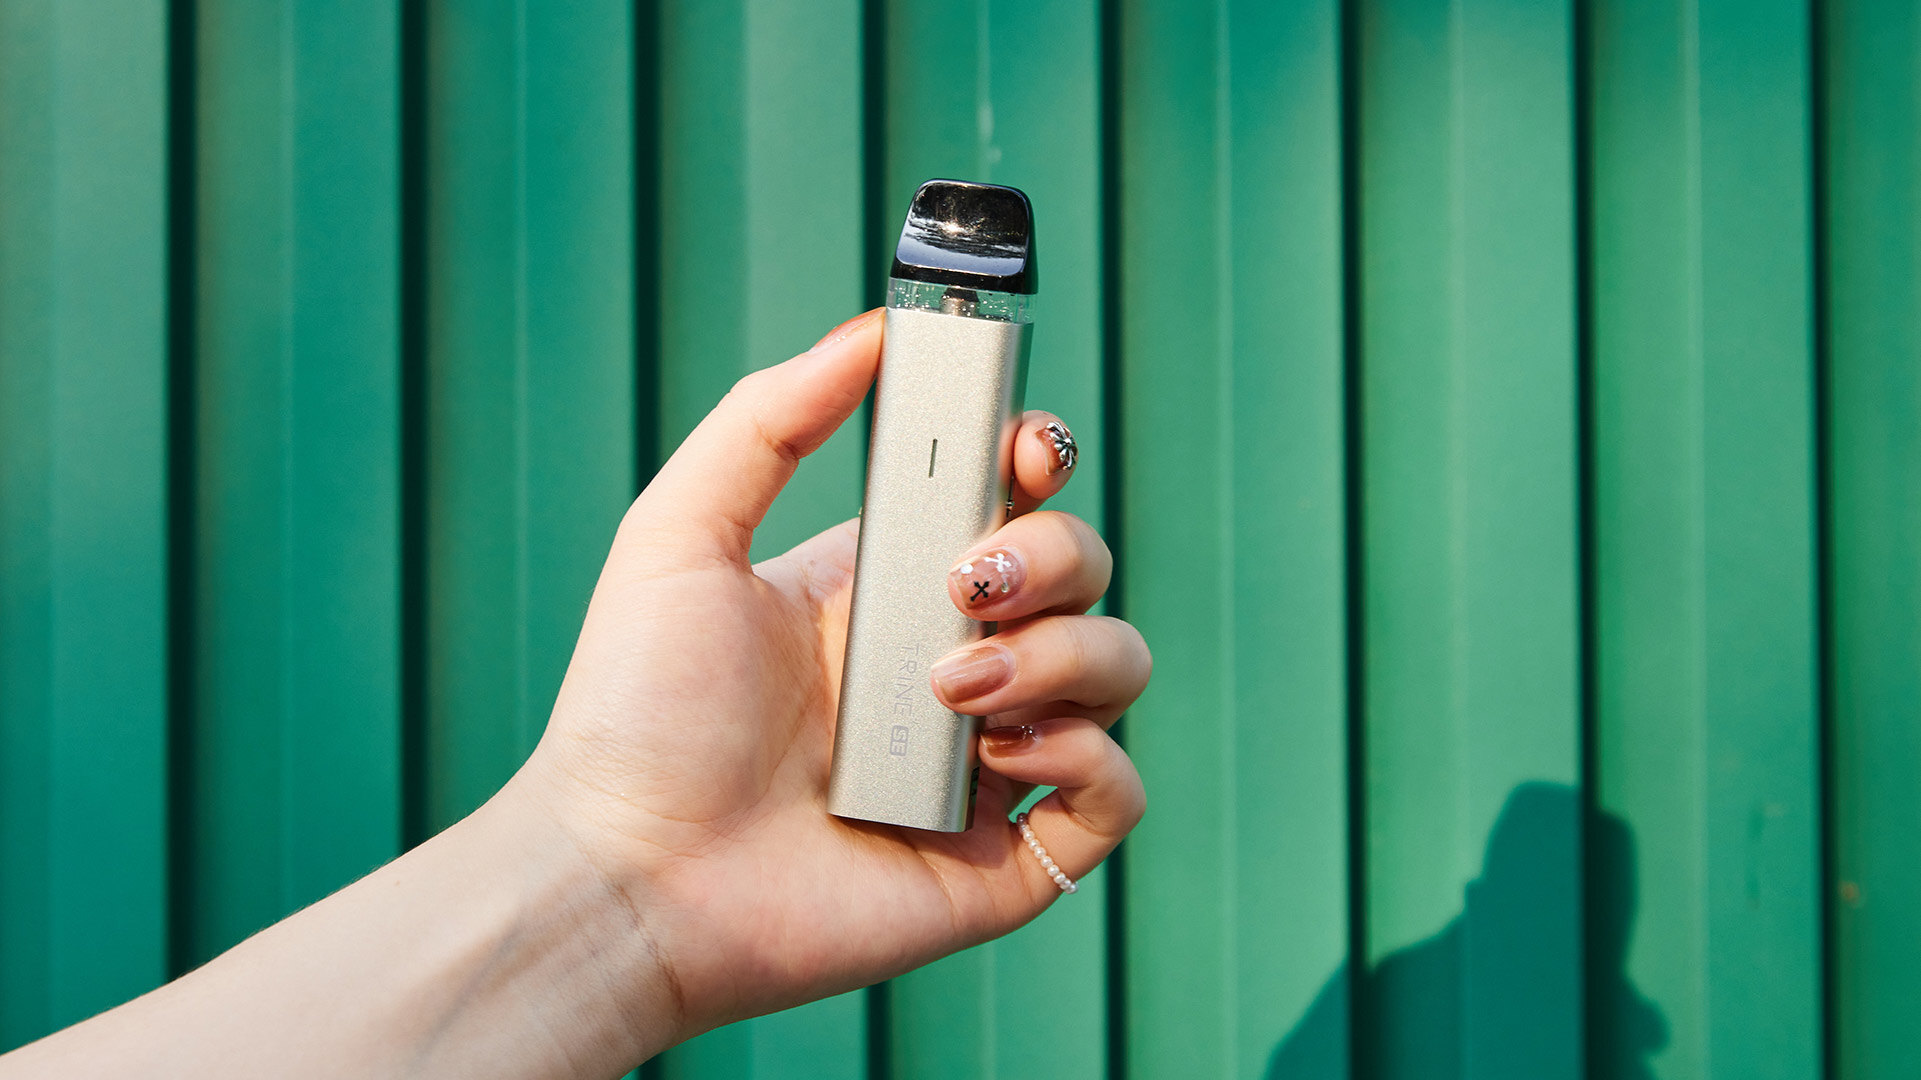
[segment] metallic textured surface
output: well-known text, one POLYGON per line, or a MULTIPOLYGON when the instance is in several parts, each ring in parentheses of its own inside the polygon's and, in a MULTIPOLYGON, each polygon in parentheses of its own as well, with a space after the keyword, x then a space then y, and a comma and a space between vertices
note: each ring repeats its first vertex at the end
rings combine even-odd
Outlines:
POLYGON ((110 18, 74 4, 0 3, 0 305, 0 1047, 85 1018, 156 983, 169 973, 172 861, 169 815, 177 772, 169 754, 177 657, 170 577, 171 478, 181 466, 170 450, 171 228, 168 9, 160 0, 120 3, 110 18))
POLYGON ((1597 1038, 1616 1076, 1652 1056, 1669 1076, 1758 1079, 1817 1076, 1824 1065, 1818 518, 1812 154, 1808 11, 1802 4, 1708 0, 1681 6, 1653 0, 1600 4, 1594 29, 1592 313, 1593 774, 1595 807, 1626 841, 1590 851, 1590 890, 1600 909, 1617 908, 1595 998, 1597 1038), (1639 999, 1653 1001, 1659 1039, 1639 999))
POLYGON ((1921 996, 1921 857, 1914 836, 1921 817, 1921 511, 1921 197, 1921 7, 1908 0, 1874 0, 1838 5, 1825 34, 1829 123, 1821 146, 1828 196, 1819 225, 1828 241, 1823 287, 1830 304, 1824 342, 1829 362, 1825 421, 1828 434, 1831 757, 1827 791, 1832 805, 1835 1059, 1838 1075, 1875 1080, 1921 1076, 1921 1041, 1913 1037, 1921 996))
POLYGON ((1358 887, 1352 790, 1351 584, 1348 312, 1343 269, 1355 257, 1343 228, 1342 15, 1335 4, 1193 4, 1171 0, 1131 6, 1120 24, 1120 132, 1119 189, 1120 372, 1119 605, 1155 648, 1155 682, 1121 726, 1149 789, 1149 815, 1123 849, 1119 973, 1127 988, 1118 1027, 1128 1075, 1347 1077, 1359 977, 1350 968, 1358 887))
MULTIPOLYGON (((936 175, 1020 185, 1034 199, 1048 264, 1027 403, 1062 415, 1084 453, 1057 506, 1095 522, 1116 549, 1116 585, 1102 609, 1140 624, 1157 656, 1154 685, 1116 729, 1148 781, 1150 814, 1118 856, 1030 926, 887 983, 705 1034, 647 1066, 655 1078, 1293 1077, 1909 1080, 1921 1067, 1909 1029, 1921 1006, 1921 744, 1921 322, 1921 23, 1910 0, 1349 0, 818 0, 167 2, 0 2, 0 1045, 15 1044, 154 984, 465 813, 516 766, 544 720, 608 538, 633 490, 741 374, 792 355, 882 294, 886 261, 914 186, 936 175)), ((863 413, 804 463, 755 538, 762 558, 857 513, 868 428, 863 413)))
POLYGON ((1437 1055, 1457 1062, 1462 1076, 1573 1080, 1584 1073, 1582 883, 1579 485, 1573 95, 1575 20, 1571 7, 1518 0, 1469 0, 1444 7, 1420 0, 1380 0, 1360 13, 1360 38, 1374 62, 1359 71, 1360 247, 1358 441, 1365 481, 1360 504, 1361 751, 1365 872, 1390 886, 1365 891, 1360 929, 1370 972, 1358 1067, 1385 1077, 1421 1077, 1437 1055), (1409 974, 1447 956, 1446 975, 1409 974), (1436 1009, 1442 986, 1453 1009, 1436 1009))
POLYGON ((198 491, 190 553, 196 593, 190 690, 195 706, 178 745, 194 762, 175 821, 196 854, 175 882, 182 950, 198 962, 290 909, 310 902, 402 849, 400 618, 401 358, 399 334, 399 152, 370 153, 342 132, 392 144, 399 133, 398 15, 377 2, 291 7, 211 0, 198 6, 193 24, 197 131, 193 250, 196 268, 193 479, 198 491))
POLYGON ((933 696, 928 665, 979 636, 982 625, 954 608, 946 574, 963 553, 1004 521, 1009 469, 1032 325, 889 307, 874 416, 830 786, 829 810, 842 816, 948 832, 962 831, 971 824, 978 720, 949 711, 933 696))

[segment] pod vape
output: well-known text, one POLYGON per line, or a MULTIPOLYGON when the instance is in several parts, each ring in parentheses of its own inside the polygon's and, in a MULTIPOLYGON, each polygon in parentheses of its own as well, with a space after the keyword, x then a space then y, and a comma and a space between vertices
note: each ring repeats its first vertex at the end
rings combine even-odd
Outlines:
POLYGON ((892 266, 830 785, 829 811, 839 816, 948 832, 964 831, 971 825, 979 719, 945 709, 931 691, 927 667, 944 654, 980 636, 980 624, 958 611, 948 596, 947 572, 965 551, 1006 521, 1013 441, 1019 423, 1037 272, 1029 201, 1020 190, 990 185, 933 179, 915 192, 892 266))

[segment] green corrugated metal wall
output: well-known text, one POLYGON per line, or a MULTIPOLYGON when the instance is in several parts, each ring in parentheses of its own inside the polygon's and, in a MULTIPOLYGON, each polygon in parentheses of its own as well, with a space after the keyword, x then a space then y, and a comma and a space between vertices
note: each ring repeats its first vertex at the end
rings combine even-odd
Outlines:
MULTIPOLYGON (((1123 726, 1154 807, 1119 859, 1027 930, 874 989, 711 1033, 650 1066, 659 1077, 1061 1076, 1909 1078, 1921 1074, 1921 642, 1921 16, 1913 0, 1365 0, 1315 3, 767 1, 4 0, 0 5, 0 1046, 12 1046, 134 994, 363 872, 473 807, 511 772, 541 728, 611 527, 654 465, 740 373, 784 357, 877 297, 891 232, 915 183, 942 174, 1021 184, 1035 198, 1048 264, 1029 400, 1073 422, 1090 464, 1061 504, 1103 525, 1120 556, 1114 610, 1137 622, 1157 651, 1156 683, 1123 726)), ((856 510, 863 451, 858 423, 805 465, 759 541, 773 551, 856 510)))

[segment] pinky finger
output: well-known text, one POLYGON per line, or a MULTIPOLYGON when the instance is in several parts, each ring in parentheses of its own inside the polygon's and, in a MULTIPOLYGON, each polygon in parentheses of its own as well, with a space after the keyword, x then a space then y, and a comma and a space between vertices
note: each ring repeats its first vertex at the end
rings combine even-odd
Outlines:
MULTIPOLYGON (((982 737, 981 758, 985 766, 1019 784, 1052 786, 1058 789, 1038 802, 1028 814, 1029 825, 1047 855, 1069 879, 1078 879, 1099 864, 1141 819, 1145 810, 1145 791, 1136 768, 1121 747, 1094 721, 1082 718, 1057 718, 1019 727, 990 728, 982 737)), ((1038 856, 1028 850, 1016 824, 1008 827, 1027 892, 1035 910, 1045 907, 1062 891, 1038 856)))

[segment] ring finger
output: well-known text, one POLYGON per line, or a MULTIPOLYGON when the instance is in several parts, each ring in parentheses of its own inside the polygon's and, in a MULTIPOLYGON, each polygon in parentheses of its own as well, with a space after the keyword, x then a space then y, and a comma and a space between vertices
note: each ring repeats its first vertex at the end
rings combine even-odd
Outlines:
MULTIPOLYGON (((1041 784, 1057 788, 1030 811, 1031 828, 1059 868, 1071 878, 1080 878, 1105 858, 1142 817, 1147 802, 1140 776, 1123 750, 1107 734, 1085 719, 1059 718, 1018 730, 1000 729, 992 738, 982 738, 982 764, 1023 792, 1041 784)), ((1003 829, 1035 911, 1048 905, 1064 891, 1036 856, 1028 851, 1012 822, 987 822, 985 827, 1003 829)))

